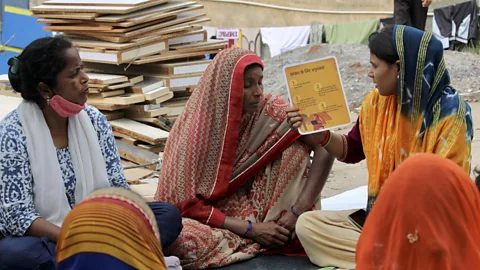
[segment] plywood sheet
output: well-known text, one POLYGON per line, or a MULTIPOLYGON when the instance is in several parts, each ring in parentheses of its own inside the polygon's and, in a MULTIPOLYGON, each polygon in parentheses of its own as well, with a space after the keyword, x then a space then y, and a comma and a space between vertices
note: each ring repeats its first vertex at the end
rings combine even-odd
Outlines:
POLYGON ((135 120, 140 122, 149 124, 157 127, 162 129, 166 131, 170 131, 171 129, 171 127, 170 127, 161 120, 158 118, 132 118, 132 120, 135 120))
POLYGON ((88 102, 93 105, 94 104, 101 104, 122 105, 130 105, 143 102, 145 101, 145 99, 144 95, 134 94, 127 94, 123 95, 114 97, 104 98, 93 97, 93 98, 89 97, 88 102))
POLYGON ((61 12, 63 13, 53 13, 37 14, 33 14, 33 16, 38 17, 45 18, 64 19, 86 20, 92 20, 96 17, 100 15, 101 14, 95 13, 65 13, 61 12))
POLYGON ((109 74, 91 73, 87 73, 89 80, 90 83, 95 84, 109 85, 118 83, 129 82, 128 77, 120 75, 109 74))
MULTIPOLYGON (((132 162, 138 164, 147 164, 152 163, 158 159, 158 155, 155 154, 147 150, 138 147, 134 145, 124 141, 116 139, 117 149, 118 147, 119 153, 121 158, 132 162)), ((156 165, 152 165, 149 169, 155 169, 156 165)))
POLYGON ((80 48, 79 51, 80 56, 84 62, 94 62, 111 64, 115 64, 128 63, 134 60, 142 57, 156 54, 167 49, 167 41, 159 41, 155 42, 128 49, 124 51, 115 51, 111 50, 99 51, 95 51, 90 49, 80 48))
POLYGON ((153 91, 157 89, 165 86, 165 83, 163 79, 160 79, 152 77, 144 77, 144 81, 138 84, 137 84, 132 87, 132 91, 136 93, 147 93, 153 91))
POLYGON ((144 16, 132 18, 127 20, 127 22, 124 22, 117 25, 114 26, 117 26, 126 27, 131 25, 135 25, 148 22, 151 21, 156 21, 160 19, 179 15, 185 13, 190 12, 204 8, 203 7, 203 5, 192 5, 194 6, 187 7, 180 9, 171 11, 161 14, 156 13, 144 16))
POLYGON ((152 175, 153 171, 149 169, 141 168, 132 168, 134 169, 130 169, 124 170, 124 174, 127 181, 128 182, 132 182, 137 181, 144 178, 149 176, 152 175))
POLYGON ((43 30, 51 32, 59 32, 80 31, 95 31, 93 32, 102 31, 109 31, 113 29, 113 27, 109 26, 104 26, 90 25, 87 23, 83 25, 61 25, 45 26, 44 25, 43 30))
POLYGON ((108 104, 102 103, 98 101, 93 103, 89 102, 88 103, 88 104, 98 109, 98 110, 107 111, 115 111, 123 109, 125 109, 131 106, 132 105, 126 105, 108 104))
POLYGON ((119 132, 128 136, 135 139, 149 143, 153 145, 159 144, 164 142, 169 138, 169 133, 157 128, 152 127, 129 119, 121 119, 115 120, 110 122, 113 130, 119 132))
POLYGON ((165 146, 164 144, 156 145, 152 145, 140 143, 136 144, 137 147, 147 150, 153 153, 158 154, 164 151, 165 146))
POLYGON ((160 88, 159 88, 144 94, 146 102, 147 101, 149 101, 154 100, 163 96, 169 93, 170 91, 168 87, 162 87, 160 88))
POLYGON ((150 118, 157 117, 162 115, 166 115, 170 112, 170 108, 161 108, 153 110, 146 111, 137 109, 135 108, 129 108, 124 110, 126 117, 131 118, 150 118))
POLYGON ((121 90, 110 91, 102 92, 99 94, 98 94, 100 97, 101 99, 102 97, 105 98, 119 96, 125 94, 125 90, 121 89, 121 90))
POLYGON ((146 100, 145 103, 148 104, 161 104, 173 98, 174 97, 174 93, 171 91, 168 92, 168 93, 161 96, 155 99, 151 100, 146 100))
POLYGON ((50 0, 43 2, 43 5, 81 5, 104 6, 130 6, 128 7, 137 6, 143 4, 145 4, 150 1, 148 0, 50 0))
POLYGON ((179 89, 186 88, 197 85, 203 74, 204 73, 198 73, 194 74, 191 74, 175 76, 167 76, 159 75, 155 77, 165 80, 166 84, 166 86, 173 90, 174 89, 179 89))
POLYGON ((84 12, 89 13, 112 14, 125 14, 146 8, 158 5, 164 3, 168 2, 168 0, 150 0, 141 5, 129 6, 105 6, 83 5, 45 5, 41 5, 34 7, 31 9, 33 13, 53 13, 57 12, 61 13, 64 12, 75 13, 79 12, 80 13, 84 12))
POLYGON ((130 83, 132 83, 134 85, 140 83, 144 81, 144 79, 143 75, 138 75, 140 76, 130 77, 129 79, 130 83))
POLYGON ((209 18, 199 18, 205 16, 205 14, 189 14, 188 16, 182 17, 177 19, 154 25, 133 31, 125 33, 112 33, 114 34, 102 33, 103 34, 89 32, 85 31, 73 31, 68 33, 83 35, 106 41, 118 43, 122 43, 130 41, 134 39, 138 38, 143 35, 154 36, 166 35, 177 32, 199 30, 203 28, 200 26, 194 26, 200 24, 201 24, 210 20, 209 18))
POLYGON ((107 85, 105 88, 105 90, 113 90, 122 89, 133 86, 133 84, 129 82, 125 82, 125 83, 110 85, 107 85))
POLYGON ((135 61, 131 64, 140 65, 158 62, 166 61, 176 59, 184 59, 192 57, 199 57, 203 56, 203 57, 207 54, 215 54, 220 52, 222 50, 208 50, 206 51, 197 52, 189 53, 180 53, 173 51, 166 52, 159 55, 155 55, 151 56, 138 60, 135 61))
POLYGON ((50 19, 46 18, 44 19, 39 19, 36 21, 40 24, 80 24, 84 23, 85 24, 91 22, 88 20, 68 19, 50 19))
POLYGON ((103 22, 109 22, 113 23, 122 22, 132 18, 136 18, 144 16, 147 16, 151 14, 159 14, 163 13, 193 4, 196 2, 171 2, 165 4, 152 7, 122 15, 105 15, 97 17, 94 21, 103 22))
POLYGON ((124 113, 121 111, 101 111, 101 113, 105 116, 108 121, 110 121, 118 119, 124 118, 124 113))
POLYGON ((136 185, 131 185, 131 190, 137 193, 141 196, 142 196, 145 201, 148 202, 153 202, 155 193, 156 193, 157 188, 158 184, 138 184, 136 185))
POLYGON ((228 45, 228 40, 208 40, 206 41, 196 42, 184 44, 174 45, 170 46, 169 48, 174 50, 178 50, 196 48, 205 47, 220 46, 224 46, 228 45))
POLYGON ((157 70, 159 75, 168 75, 166 76, 180 75, 204 72, 208 66, 211 62, 211 60, 201 60, 197 61, 179 61, 170 63, 160 64, 156 64, 152 65, 152 69, 157 70))

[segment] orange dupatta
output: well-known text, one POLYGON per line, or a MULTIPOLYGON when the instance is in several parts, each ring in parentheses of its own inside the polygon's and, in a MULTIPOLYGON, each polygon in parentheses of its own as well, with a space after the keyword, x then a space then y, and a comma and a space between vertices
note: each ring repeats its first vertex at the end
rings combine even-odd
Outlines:
POLYGON ((357 245, 356 258, 356 270, 374 270, 415 269, 430 270, 477 269, 480 265, 480 196, 479 191, 465 171, 452 161, 433 154, 421 154, 407 160, 392 174, 379 196, 377 202, 368 217, 357 245))

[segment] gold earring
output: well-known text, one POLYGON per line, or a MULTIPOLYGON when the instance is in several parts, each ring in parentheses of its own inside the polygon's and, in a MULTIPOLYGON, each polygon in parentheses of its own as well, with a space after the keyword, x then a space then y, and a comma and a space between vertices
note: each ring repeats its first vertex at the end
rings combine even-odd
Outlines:
POLYGON ((50 97, 47 96, 46 99, 47 105, 50 105, 50 97))

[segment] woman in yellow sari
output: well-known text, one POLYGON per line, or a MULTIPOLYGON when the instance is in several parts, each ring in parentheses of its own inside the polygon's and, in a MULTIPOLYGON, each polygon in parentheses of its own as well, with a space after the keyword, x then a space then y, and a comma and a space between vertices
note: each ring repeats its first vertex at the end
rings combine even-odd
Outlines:
MULTIPOLYGON (((340 160, 349 163, 354 163, 366 159, 369 173, 367 214, 373 206, 382 187, 394 170, 409 157, 421 153, 433 153, 452 160, 470 174, 471 141, 473 136, 470 108, 458 93, 450 84, 450 78, 444 62, 442 43, 430 34, 410 27, 396 26, 392 28, 387 28, 371 36, 369 42, 371 67, 369 74, 376 85, 375 89, 366 96, 357 123, 347 136, 328 132, 317 133, 317 138, 328 152, 340 160)), ((304 213, 297 222, 296 232, 311 261, 319 266, 333 266, 351 269, 355 268, 355 247, 361 231, 348 218, 355 210, 337 212, 319 211, 304 213)), ((302 123, 302 119, 295 109, 290 109, 287 117, 293 129, 298 128, 302 123)))

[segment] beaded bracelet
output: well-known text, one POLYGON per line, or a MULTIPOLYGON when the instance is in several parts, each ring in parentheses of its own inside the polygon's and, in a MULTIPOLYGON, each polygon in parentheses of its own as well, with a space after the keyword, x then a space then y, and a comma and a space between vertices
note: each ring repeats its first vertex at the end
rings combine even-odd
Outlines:
POLYGON ((291 206, 291 210, 294 215, 298 218, 300 215, 301 214, 298 214, 295 210, 293 206, 291 206))
POLYGON ((245 239, 247 236, 247 235, 252 228, 252 222, 250 220, 246 220, 248 221, 248 226, 246 231, 244 235, 243 236, 245 239))

